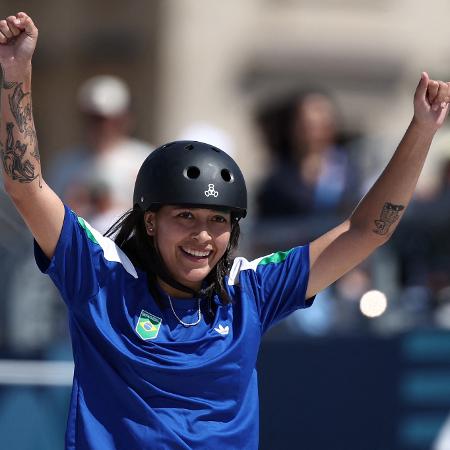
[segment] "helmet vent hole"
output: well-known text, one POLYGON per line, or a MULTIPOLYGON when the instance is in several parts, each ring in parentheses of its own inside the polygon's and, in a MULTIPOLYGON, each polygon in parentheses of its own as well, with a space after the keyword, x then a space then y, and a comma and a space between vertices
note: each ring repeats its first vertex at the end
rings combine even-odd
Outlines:
POLYGON ((226 182, 232 182, 234 179, 231 173, 228 169, 222 169, 221 172, 222 179, 226 182))
POLYGON ((197 179, 200 175, 200 170, 199 168, 194 166, 191 166, 186 169, 184 175, 189 179, 197 179))
POLYGON ((187 150, 191 150, 194 149, 194 146, 191 144, 189 144, 185 146, 186 151, 187 150))
POLYGON ((214 152, 220 153, 220 151, 217 147, 211 146, 210 145, 211 150, 216 151, 214 152))

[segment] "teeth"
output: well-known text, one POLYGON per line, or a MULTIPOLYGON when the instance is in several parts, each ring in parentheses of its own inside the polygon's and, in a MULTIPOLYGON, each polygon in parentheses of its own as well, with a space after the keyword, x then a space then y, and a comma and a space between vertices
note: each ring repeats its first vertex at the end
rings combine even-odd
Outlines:
POLYGON ((186 248, 182 247, 183 250, 191 255, 198 257, 205 257, 210 255, 211 251, 200 251, 188 248, 186 248))

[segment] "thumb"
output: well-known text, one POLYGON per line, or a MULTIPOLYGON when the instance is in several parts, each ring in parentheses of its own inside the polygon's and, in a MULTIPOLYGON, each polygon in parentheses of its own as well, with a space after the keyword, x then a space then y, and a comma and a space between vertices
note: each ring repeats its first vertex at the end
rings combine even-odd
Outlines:
POLYGON ((429 76, 427 72, 422 72, 421 77, 417 86, 416 91, 416 97, 418 97, 422 99, 425 99, 429 81, 429 76))

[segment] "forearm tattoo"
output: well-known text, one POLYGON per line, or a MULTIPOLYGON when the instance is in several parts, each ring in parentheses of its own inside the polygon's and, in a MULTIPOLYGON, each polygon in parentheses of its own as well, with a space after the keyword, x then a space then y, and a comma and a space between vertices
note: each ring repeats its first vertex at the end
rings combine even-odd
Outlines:
POLYGON ((379 219, 374 221, 376 229, 372 230, 377 234, 382 235, 386 235, 389 231, 392 224, 399 220, 401 211, 405 209, 403 205, 395 205, 391 203, 386 202, 383 207, 379 219))
POLYGON ((13 115, 18 126, 19 126, 20 132, 24 133, 26 123, 30 121, 31 117, 31 106, 29 102, 25 107, 21 107, 21 101, 30 93, 24 93, 22 89, 23 83, 18 83, 15 87, 13 95, 8 95, 10 108, 13 115))
POLYGON ((3 91, 10 91, 14 89, 12 93, 7 92, 10 111, 15 123, 6 120, 6 124, 0 122, 0 127, 5 127, 6 131, 6 142, 0 142, 0 153, 5 174, 13 179, 23 183, 29 183, 38 178, 40 188, 42 187, 40 173, 40 157, 32 114, 32 110, 31 97, 29 92, 23 92, 23 82, 9 82, 5 80, 3 67, 0 64, 0 102, 1 104, 3 91))
MULTIPOLYGON (((27 150, 27 144, 23 143, 18 140, 14 141, 13 132, 14 124, 10 122, 6 123, 7 131, 7 137, 6 150, 4 150, 2 156, 5 173, 11 177, 14 180, 21 182, 32 182, 37 176, 35 173, 35 168, 29 159, 26 158, 27 150)), ((34 152, 30 154, 33 156, 34 152)))

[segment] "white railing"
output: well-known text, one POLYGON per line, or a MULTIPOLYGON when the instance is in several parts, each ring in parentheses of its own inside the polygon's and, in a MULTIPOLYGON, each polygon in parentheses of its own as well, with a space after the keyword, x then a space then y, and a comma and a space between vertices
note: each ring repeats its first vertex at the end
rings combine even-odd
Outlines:
POLYGON ((51 385, 56 386, 72 386, 74 366, 73 362, 63 361, 16 360, 0 360, 0 385, 35 385, 47 386, 51 385))

